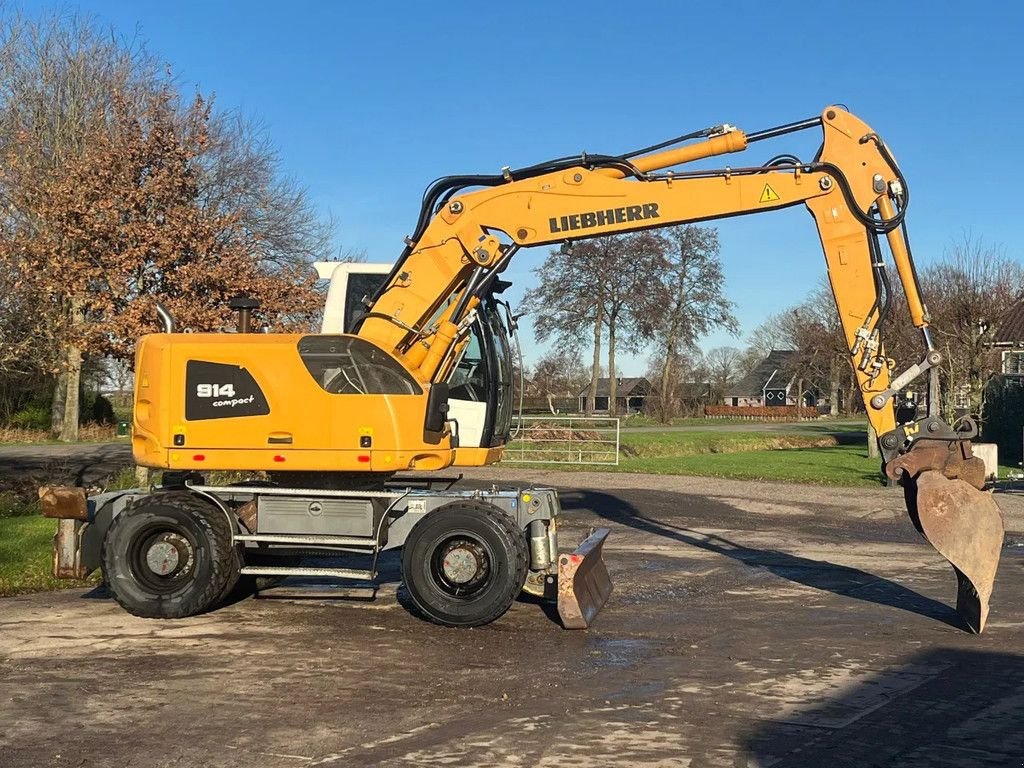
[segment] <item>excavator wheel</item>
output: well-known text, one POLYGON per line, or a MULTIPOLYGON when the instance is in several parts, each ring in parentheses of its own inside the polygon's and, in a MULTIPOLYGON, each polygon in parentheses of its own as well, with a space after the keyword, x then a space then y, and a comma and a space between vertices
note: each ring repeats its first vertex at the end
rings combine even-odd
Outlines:
POLYGON ((232 542, 232 533, 228 518, 220 511, 191 494, 173 491, 152 494, 133 502, 129 508, 114 518, 103 543, 102 558, 104 579, 115 600, 130 613, 139 617, 169 619, 193 616, 214 608, 231 590, 239 578, 240 558, 232 542))
POLYGON ((423 517, 413 528, 403 546, 402 575, 405 586, 417 609, 429 620, 442 625, 456 627, 474 627, 492 622, 504 614, 521 591, 526 579, 529 563, 529 554, 526 538, 513 519, 493 505, 476 501, 456 501, 440 507, 423 517))

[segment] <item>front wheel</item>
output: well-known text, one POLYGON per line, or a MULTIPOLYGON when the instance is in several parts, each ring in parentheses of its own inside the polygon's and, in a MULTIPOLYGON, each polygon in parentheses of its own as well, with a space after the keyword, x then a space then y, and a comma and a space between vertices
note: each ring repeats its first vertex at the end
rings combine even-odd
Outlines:
POLYGON ((443 625, 457 627, 479 626, 494 621, 507 611, 523 586, 528 571, 528 551, 525 537, 512 518, 492 505, 480 502, 459 501, 445 505, 428 514, 414 526, 404 545, 402 559, 403 580, 415 606, 430 620, 443 625))
POLYGON ((130 613, 145 618, 181 618, 205 612, 221 601, 238 580, 240 564, 237 550, 232 544, 232 533, 226 514, 189 493, 171 492, 153 494, 136 501, 114 519, 105 538, 102 557, 104 578, 115 600, 130 613))

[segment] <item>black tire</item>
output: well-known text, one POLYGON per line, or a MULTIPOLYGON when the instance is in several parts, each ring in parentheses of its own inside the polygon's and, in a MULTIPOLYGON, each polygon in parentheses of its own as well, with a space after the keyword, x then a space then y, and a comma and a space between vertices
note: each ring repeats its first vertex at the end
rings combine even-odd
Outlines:
POLYGON ((218 605, 237 583, 241 564, 237 548, 232 545, 232 530, 227 516, 220 510, 188 492, 153 493, 134 502, 113 520, 104 541, 102 555, 104 578, 114 599, 131 614, 146 618, 182 618, 202 613, 218 605), (168 572, 161 574, 157 568, 166 568, 168 572))
POLYGON ((513 519, 495 506, 483 502, 459 501, 448 504, 429 513, 414 526, 405 542, 402 555, 402 578, 414 605, 429 620, 442 625, 456 627, 473 627, 493 622, 507 611, 525 584, 529 561, 526 536, 513 519), (452 567, 452 559, 462 570, 456 574, 452 567))

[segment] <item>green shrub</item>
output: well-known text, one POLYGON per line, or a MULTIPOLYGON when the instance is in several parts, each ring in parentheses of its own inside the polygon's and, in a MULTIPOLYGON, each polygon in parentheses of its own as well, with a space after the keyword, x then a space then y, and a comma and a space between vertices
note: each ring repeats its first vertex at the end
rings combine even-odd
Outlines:
POLYGON ((26 500, 13 491, 0 491, 0 519, 5 518, 26 516, 39 514, 39 509, 36 502, 26 500))
POLYGON ((35 404, 24 407, 13 415, 10 420, 8 426, 20 429, 33 429, 42 430, 49 429, 51 422, 51 416, 50 409, 44 405, 35 404))

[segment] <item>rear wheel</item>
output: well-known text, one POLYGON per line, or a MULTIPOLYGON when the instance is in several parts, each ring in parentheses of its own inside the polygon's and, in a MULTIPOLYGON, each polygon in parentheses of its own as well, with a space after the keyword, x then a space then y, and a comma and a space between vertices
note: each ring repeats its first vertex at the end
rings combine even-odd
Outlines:
POLYGON ((459 627, 479 626, 495 620, 506 612, 522 588, 528 570, 528 552, 525 536, 511 517, 492 505, 480 502, 460 502, 444 505, 428 514, 414 526, 404 545, 402 560, 403 581, 416 607, 429 619, 443 625, 459 627))
POLYGON ((113 520, 104 541, 102 559, 105 582, 116 601, 130 613, 144 618, 181 618, 202 613, 217 605, 238 581, 240 562, 237 550, 232 544, 232 533, 227 515, 188 492, 155 493, 136 501, 113 520))

